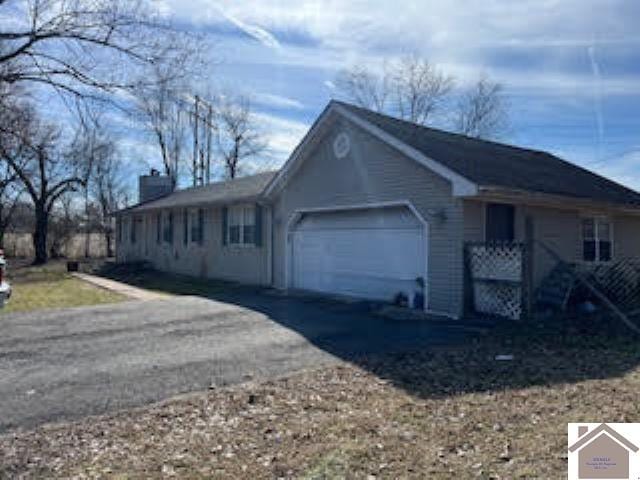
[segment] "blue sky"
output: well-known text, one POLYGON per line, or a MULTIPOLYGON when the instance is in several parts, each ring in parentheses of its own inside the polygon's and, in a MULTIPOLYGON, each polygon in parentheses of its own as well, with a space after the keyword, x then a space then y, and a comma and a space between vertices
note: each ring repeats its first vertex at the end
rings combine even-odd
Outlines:
MULTIPOLYGON (((455 2, 427 1, 328 0, 266 1, 159 0, 163 13, 187 29, 207 32, 212 40, 211 57, 214 61, 209 77, 213 88, 233 88, 251 96, 261 123, 271 138, 271 152, 264 164, 273 168, 282 163, 332 96, 336 95, 331 83, 339 69, 357 63, 378 67, 383 58, 392 59, 410 52, 425 57, 456 77, 461 89, 485 72, 504 86, 510 112, 511 130, 506 142, 551 151, 568 160, 615 179, 637 190, 640 185, 640 2, 609 0, 492 0, 455 2)), ((144 146, 137 140, 129 141, 136 149, 152 156, 152 144, 144 146)))

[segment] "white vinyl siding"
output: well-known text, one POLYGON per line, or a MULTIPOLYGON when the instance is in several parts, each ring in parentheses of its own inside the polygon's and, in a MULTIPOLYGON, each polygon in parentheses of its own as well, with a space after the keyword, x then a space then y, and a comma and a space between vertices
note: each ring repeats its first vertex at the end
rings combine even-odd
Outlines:
POLYGON ((339 121, 324 134, 317 145, 295 171, 282 192, 276 197, 274 205, 274 281, 277 288, 287 288, 288 273, 285 259, 289 243, 286 237, 287 224, 296 210, 400 201, 409 201, 429 224, 428 280, 428 310, 458 317, 463 311, 463 285, 462 200, 453 198, 451 183, 363 131, 347 122, 339 121), (345 158, 337 159, 333 151, 332 142, 336 135, 344 131, 351 137, 351 149, 345 158))

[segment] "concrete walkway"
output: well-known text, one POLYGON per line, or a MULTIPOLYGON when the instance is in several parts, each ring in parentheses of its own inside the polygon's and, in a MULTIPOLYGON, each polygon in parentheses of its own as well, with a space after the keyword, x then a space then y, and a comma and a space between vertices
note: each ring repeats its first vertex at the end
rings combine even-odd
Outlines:
POLYGON ((137 300, 141 300, 145 301, 166 299, 171 297, 171 295, 142 289, 110 279, 84 273, 75 272, 72 275, 77 278, 104 289, 109 290, 130 298, 137 300))

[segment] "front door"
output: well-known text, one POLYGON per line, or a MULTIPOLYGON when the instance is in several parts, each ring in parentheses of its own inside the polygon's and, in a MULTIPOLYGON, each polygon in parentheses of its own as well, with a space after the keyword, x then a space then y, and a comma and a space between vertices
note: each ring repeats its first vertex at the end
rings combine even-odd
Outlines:
POLYGON ((488 242, 513 242, 515 238, 514 226, 515 222, 515 210, 514 205, 497 203, 490 203, 486 205, 486 224, 485 228, 486 236, 485 240, 488 242))

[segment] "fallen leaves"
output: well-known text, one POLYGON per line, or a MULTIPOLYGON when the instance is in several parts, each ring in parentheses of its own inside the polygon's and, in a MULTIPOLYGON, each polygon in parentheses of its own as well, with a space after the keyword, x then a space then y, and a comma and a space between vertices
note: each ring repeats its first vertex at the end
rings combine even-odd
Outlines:
POLYGON ((284 379, 211 390, 158 405, 65 424, 48 425, 29 432, 14 432, 0 437, 0 478, 63 477, 86 478, 287 478, 559 478, 566 474, 566 423, 574 421, 637 421, 640 415, 636 394, 640 385, 640 354, 634 342, 567 342, 562 339, 527 336, 522 342, 509 338, 510 349, 518 354, 510 362, 495 362, 495 354, 505 351, 504 343, 490 341, 463 348, 366 358, 357 363, 301 373, 284 379))

